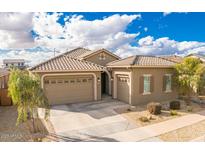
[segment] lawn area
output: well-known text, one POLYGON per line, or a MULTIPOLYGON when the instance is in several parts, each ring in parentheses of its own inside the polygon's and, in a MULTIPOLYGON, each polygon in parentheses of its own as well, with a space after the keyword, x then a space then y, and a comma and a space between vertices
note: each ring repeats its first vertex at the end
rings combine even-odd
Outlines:
POLYGON ((0 107, 0 141, 3 142, 12 142, 31 141, 41 141, 41 139, 46 137, 48 134, 48 133, 47 129, 43 123, 46 122, 41 120, 36 120, 36 127, 38 131, 38 133, 32 133, 32 126, 31 121, 21 124, 17 126, 16 125, 17 111, 15 106, 9 106, 3 107, 4 106, 0 107))
POLYGON ((180 100, 181 107, 180 110, 176 110, 177 115, 172 115, 170 114, 171 110, 169 108, 169 102, 172 100, 168 101, 160 102, 160 103, 162 106, 161 114, 157 115, 153 115, 149 113, 147 109, 147 105, 138 105, 134 107, 132 107, 131 111, 127 108, 120 108, 115 110, 115 111, 123 116, 127 119, 135 123, 139 126, 144 126, 157 123, 164 121, 182 116, 200 111, 205 109, 205 108, 198 104, 192 102, 190 105, 191 107, 188 107, 184 101, 180 100), (146 122, 142 122, 140 119, 140 117, 147 117, 149 120, 146 122), (190 108, 191 108, 192 111, 189 111, 190 108))

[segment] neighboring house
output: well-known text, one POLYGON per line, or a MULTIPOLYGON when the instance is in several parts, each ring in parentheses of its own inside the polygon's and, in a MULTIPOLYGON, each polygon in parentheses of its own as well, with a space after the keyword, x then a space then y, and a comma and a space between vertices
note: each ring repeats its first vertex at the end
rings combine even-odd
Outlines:
POLYGON ((108 51, 104 49, 96 50, 98 51, 93 51, 82 48, 78 48, 62 54, 49 60, 39 64, 31 68, 30 67, 30 71, 40 74, 43 89, 44 89, 50 103, 51 104, 61 104, 78 102, 95 101, 100 100, 102 95, 107 94, 111 95, 111 79, 110 74, 105 66, 109 62, 114 61, 119 59, 119 57, 108 51))
POLYGON ((197 54, 190 54, 185 57, 190 57, 200 59, 204 64, 205 62, 205 56, 204 56, 197 54))
POLYGON ((25 60, 23 59, 4 59, 3 62, 2 68, 0 68, 0 105, 12 105, 12 102, 10 97, 8 97, 8 85, 7 87, 8 83, 9 75, 9 71, 11 67, 15 67, 19 69, 26 69, 27 67, 25 63, 25 60))
POLYGON ((177 63, 179 63, 183 61, 183 57, 175 55, 168 55, 166 56, 159 56, 161 57, 174 62, 177 63))
POLYGON ((25 62, 25 60, 23 59, 4 59, 3 62, 3 68, 6 68, 7 69, 11 67, 16 67, 20 69, 24 69, 26 67, 25 62))
POLYGON ((113 85, 113 98, 115 98, 133 105, 135 105, 143 103, 147 103, 151 101, 161 101, 166 100, 173 99, 177 97, 177 92, 173 85, 172 77, 173 75, 173 67, 176 63, 172 61, 168 60, 164 58, 152 56, 132 56, 127 58, 118 60, 107 64, 107 67, 112 71, 113 85))

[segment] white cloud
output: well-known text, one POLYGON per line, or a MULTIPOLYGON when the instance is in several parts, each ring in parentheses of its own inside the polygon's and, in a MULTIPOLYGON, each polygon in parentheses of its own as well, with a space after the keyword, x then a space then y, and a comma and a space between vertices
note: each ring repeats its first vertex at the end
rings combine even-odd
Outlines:
MULTIPOLYGON (((117 14, 107 17, 90 21, 85 19, 82 15, 76 15, 63 17, 61 13, 55 13, 51 14, 43 13, 0 13, 0 61, 5 58, 24 58, 30 61, 32 65, 40 62, 53 56, 52 50, 55 48, 59 51, 64 52, 68 49, 72 49, 80 46, 83 47, 92 49, 105 48, 112 51, 121 57, 125 57, 138 54, 143 55, 151 54, 152 55, 158 55, 179 54, 183 55, 191 53, 205 53, 205 42, 189 41, 184 41, 180 42, 164 37, 155 39, 154 37, 148 36, 137 40, 140 34, 139 32, 133 33, 127 33, 126 30, 129 24, 133 21, 141 18, 141 16, 137 14, 131 15, 121 15, 117 14), (38 35, 33 39, 30 31, 32 30, 38 35), (58 22, 60 18, 66 22, 63 26, 58 22), (32 47, 34 49, 25 49, 32 47), (42 47, 37 49, 37 46, 42 47)), ((144 26, 145 33, 149 29, 144 26)))
POLYGON ((58 48, 59 50, 70 49, 81 46, 86 47, 93 49, 105 47, 104 48, 112 49, 117 48, 123 44, 129 42, 135 41, 135 37, 139 35, 139 33, 131 34, 124 32, 129 24, 134 20, 140 18, 140 15, 120 15, 116 14, 103 19, 98 19, 91 21, 85 19, 80 15, 75 15, 64 18, 65 22, 65 26, 61 26, 57 21, 61 15, 56 13, 52 15, 44 14, 46 13, 35 14, 34 23, 34 31, 40 36, 35 40, 39 45, 51 48, 58 48))
POLYGON ((137 55, 135 54, 144 55, 168 55, 172 54, 185 55, 192 53, 194 53, 205 54, 205 42, 187 41, 177 42, 179 41, 172 40, 167 37, 166 37, 155 39, 151 36, 147 36, 147 37, 142 38, 137 42, 138 44, 138 46, 131 46, 130 44, 126 44, 116 51, 116 53, 125 57, 128 55, 137 55))
POLYGON ((174 13, 179 13, 182 14, 180 13, 187 14, 189 13, 187 12, 163 12, 163 15, 164 17, 174 13))
POLYGON ((112 50, 119 48, 125 44, 130 43, 135 41, 135 38, 141 33, 133 33, 135 34, 126 33, 125 31, 128 25, 134 20, 141 18, 141 16, 137 14, 131 15, 120 15, 116 14, 102 19, 98 19, 91 21, 84 19, 84 17, 80 15, 76 15, 64 17, 65 24, 61 25, 58 21, 63 15, 60 13, 46 14, 48 13, 26 13, 28 14, 20 13, 2 13, 0 15, 2 18, 2 22, 0 28, 0 48, 7 49, 11 49, 5 51, 1 50, 0 53, 1 59, 6 58, 23 58, 32 61, 32 65, 53 56, 53 52, 45 51, 31 51, 24 48, 31 47, 39 46, 48 48, 52 50, 55 48, 64 52, 65 50, 75 48, 80 46, 90 48, 90 49, 105 48, 112 50), (30 34, 30 30, 33 30, 37 36, 33 39, 30 34))
POLYGON ((173 12, 163 12, 163 16, 166 16, 171 14, 173 12))
POLYGON ((148 30, 148 28, 146 27, 144 27, 144 31, 147 32, 148 30))
POLYGON ((33 13, 0 13, 0 48, 28 48, 33 47, 34 43, 31 33, 32 27, 32 21, 33 13))

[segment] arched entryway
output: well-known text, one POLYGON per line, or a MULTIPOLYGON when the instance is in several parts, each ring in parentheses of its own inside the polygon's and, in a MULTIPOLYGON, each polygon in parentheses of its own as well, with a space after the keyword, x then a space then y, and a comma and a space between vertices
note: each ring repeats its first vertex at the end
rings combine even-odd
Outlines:
POLYGON ((107 71, 105 71, 101 73, 101 94, 104 95, 111 95, 111 82, 110 84, 111 80, 111 77, 109 72, 107 71))

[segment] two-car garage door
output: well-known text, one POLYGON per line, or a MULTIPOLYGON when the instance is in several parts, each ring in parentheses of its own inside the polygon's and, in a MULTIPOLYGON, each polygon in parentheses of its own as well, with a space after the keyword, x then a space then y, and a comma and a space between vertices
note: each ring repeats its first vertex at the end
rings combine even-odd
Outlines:
POLYGON ((45 78, 44 83, 45 91, 50 104, 52 105, 55 104, 63 104, 79 102, 83 102, 90 101, 94 100, 94 94, 93 85, 94 87, 93 80, 94 82, 93 76, 61 76, 59 77, 49 77, 45 78))

